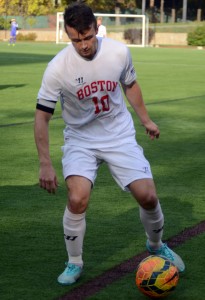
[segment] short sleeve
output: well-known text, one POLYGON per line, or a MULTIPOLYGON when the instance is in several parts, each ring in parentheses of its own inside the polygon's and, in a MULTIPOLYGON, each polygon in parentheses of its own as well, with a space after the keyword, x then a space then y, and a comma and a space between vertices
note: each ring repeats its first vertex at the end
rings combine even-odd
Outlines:
POLYGON ((133 82, 137 77, 135 69, 133 65, 131 54, 128 48, 126 46, 126 50, 125 65, 120 78, 120 82, 123 84, 127 85, 133 82))
POLYGON ((42 83, 40 89, 38 93, 38 99, 43 99, 45 100, 57 102, 60 96, 61 92, 61 86, 58 74, 57 75, 56 69, 52 63, 50 66, 49 64, 45 71, 43 76, 42 83))

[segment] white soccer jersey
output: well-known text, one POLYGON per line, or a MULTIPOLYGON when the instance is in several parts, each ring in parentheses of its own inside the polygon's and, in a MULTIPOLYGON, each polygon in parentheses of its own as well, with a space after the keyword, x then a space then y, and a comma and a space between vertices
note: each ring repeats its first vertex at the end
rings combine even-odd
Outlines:
POLYGON ((105 38, 106 39, 98 39, 98 50, 95 56, 92 60, 86 60, 79 55, 71 44, 57 54, 49 64, 44 74, 41 87, 38 94, 38 100, 39 104, 50 107, 51 101, 56 102, 60 99, 62 107, 62 115, 66 125, 64 132, 64 140, 70 144, 86 147, 102 148, 116 145, 127 142, 131 136, 135 136, 135 130, 131 116, 126 106, 121 90, 120 82, 124 84, 129 84, 136 79, 136 75, 129 50, 125 45, 114 40, 105 38))
POLYGON ((104 25, 100 25, 98 28, 98 31, 97 36, 100 37, 106 37, 107 32, 106 31, 106 27, 104 25))

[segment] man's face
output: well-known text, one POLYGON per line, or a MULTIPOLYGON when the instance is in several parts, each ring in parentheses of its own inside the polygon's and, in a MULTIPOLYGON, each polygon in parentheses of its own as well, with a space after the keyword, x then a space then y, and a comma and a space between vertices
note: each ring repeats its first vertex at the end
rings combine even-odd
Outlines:
POLYGON ((94 26, 94 24, 92 24, 90 28, 82 34, 81 34, 73 28, 66 25, 66 30, 67 34, 73 45, 77 53, 84 58, 91 60, 92 60, 97 50, 97 45, 96 30, 94 26))

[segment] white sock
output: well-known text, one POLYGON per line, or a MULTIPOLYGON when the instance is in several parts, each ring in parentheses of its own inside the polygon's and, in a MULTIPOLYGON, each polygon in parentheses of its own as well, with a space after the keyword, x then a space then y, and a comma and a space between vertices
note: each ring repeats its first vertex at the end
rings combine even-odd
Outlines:
POLYGON ((66 207, 63 218, 64 235, 66 247, 68 254, 68 259, 69 263, 72 263, 78 265, 83 266, 82 254, 83 250, 83 242, 86 228, 86 224, 85 217, 86 213, 78 214, 74 214, 69 211, 67 207, 66 207))
POLYGON ((163 234, 164 218, 159 201, 157 205, 154 209, 150 210, 147 210, 143 209, 140 205, 140 218, 145 230, 146 234, 147 235, 150 247, 154 250, 158 249, 162 245, 162 241, 161 241, 163 234))

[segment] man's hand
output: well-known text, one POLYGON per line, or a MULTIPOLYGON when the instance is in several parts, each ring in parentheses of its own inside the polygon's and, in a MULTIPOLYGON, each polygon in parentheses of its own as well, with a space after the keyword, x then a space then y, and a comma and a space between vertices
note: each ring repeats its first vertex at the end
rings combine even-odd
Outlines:
POLYGON ((160 134, 160 131, 158 127, 154 122, 150 120, 147 124, 143 124, 143 126, 146 128, 146 132, 152 140, 156 138, 158 139, 160 134))
POLYGON ((53 165, 42 165, 40 166, 39 179, 39 183, 40 187, 46 190, 50 193, 56 194, 54 193, 56 192, 58 185, 58 181, 54 170, 52 166, 53 165))

